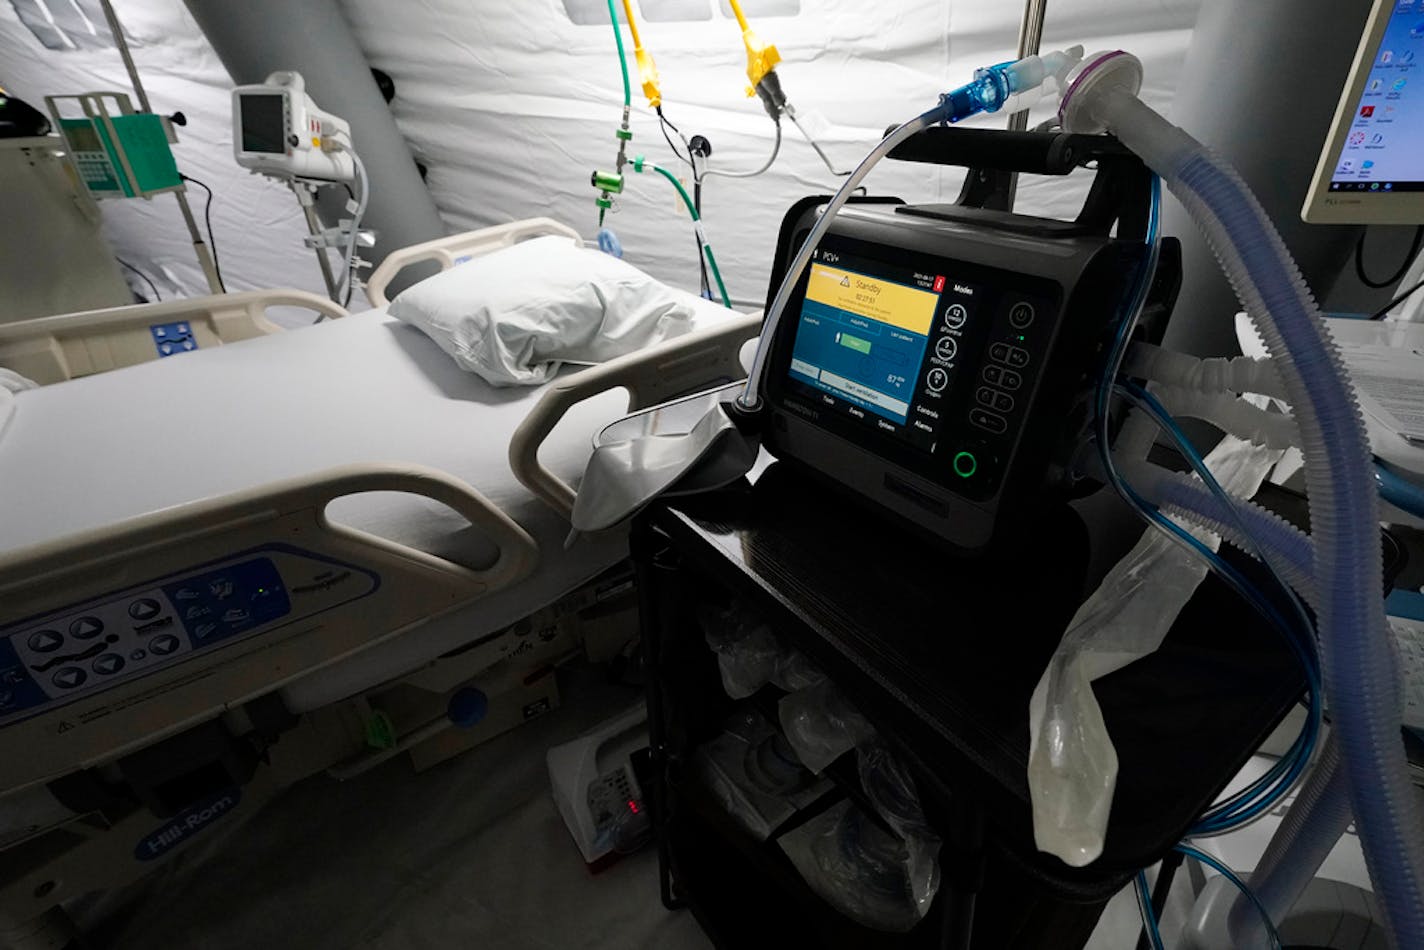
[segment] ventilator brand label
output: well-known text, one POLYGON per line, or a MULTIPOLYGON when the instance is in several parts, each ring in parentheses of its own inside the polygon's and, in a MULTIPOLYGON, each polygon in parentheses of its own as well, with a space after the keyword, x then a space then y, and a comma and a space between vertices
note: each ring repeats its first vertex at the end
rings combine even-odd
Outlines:
POLYGON ((235 787, 214 797, 190 806, 141 840, 135 847, 134 856, 142 862, 159 858, 191 837, 216 822, 235 809, 241 797, 241 790, 235 787))

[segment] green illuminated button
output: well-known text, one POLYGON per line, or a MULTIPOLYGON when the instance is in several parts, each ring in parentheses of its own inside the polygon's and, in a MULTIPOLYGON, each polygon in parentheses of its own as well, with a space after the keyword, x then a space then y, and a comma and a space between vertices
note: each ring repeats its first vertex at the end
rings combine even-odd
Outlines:
POLYGON ((841 345, 864 354, 869 354, 871 350, 871 345, 870 341, 862 339, 847 333, 837 333, 837 340, 841 345))
POLYGON ((977 460, 971 452, 961 451, 955 455, 952 461, 952 466, 955 473, 961 477, 966 478, 972 477, 977 470, 977 460))

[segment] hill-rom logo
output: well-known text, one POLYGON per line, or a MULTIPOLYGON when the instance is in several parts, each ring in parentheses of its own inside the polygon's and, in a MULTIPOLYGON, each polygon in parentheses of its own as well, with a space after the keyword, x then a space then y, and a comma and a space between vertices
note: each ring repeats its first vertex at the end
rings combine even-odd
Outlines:
POLYGON ((235 809, 241 797, 241 789, 234 787, 215 796, 190 806, 139 841, 134 850, 135 858, 141 861, 157 859, 189 838, 218 821, 235 809))

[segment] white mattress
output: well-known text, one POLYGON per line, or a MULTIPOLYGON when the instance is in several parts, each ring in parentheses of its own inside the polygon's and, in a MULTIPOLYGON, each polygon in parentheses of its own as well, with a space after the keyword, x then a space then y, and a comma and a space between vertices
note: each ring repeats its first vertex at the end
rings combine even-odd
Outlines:
MULTIPOLYGON (((627 553, 622 535, 585 539, 565 551, 566 523, 514 479, 506 457, 510 436, 540 396, 540 389, 496 389, 460 369, 423 334, 378 310, 271 336, 187 354, 17 394, 14 413, 0 437, 0 553, 182 503, 343 464, 369 462, 414 462, 434 467, 467 481, 529 531, 542 552, 536 573, 518 585, 287 688, 288 698, 302 709, 320 705, 413 668, 439 654, 510 624, 615 563, 627 553)), ((447 508, 407 494, 379 493, 346 498, 331 506, 330 516, 341 522, 476 566, 492 559, 490 543, 447 508)), ((588 458, 593 433, 623 413, 627 397, 616 390, 576 406, 545 443, 540 460, 560 477, 575 481, 588 458)))

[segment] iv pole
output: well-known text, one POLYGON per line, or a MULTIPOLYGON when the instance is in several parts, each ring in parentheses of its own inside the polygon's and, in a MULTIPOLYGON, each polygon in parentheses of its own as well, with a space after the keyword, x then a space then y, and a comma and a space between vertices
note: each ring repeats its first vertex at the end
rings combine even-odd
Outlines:
MULTIPOLYGON (((177 200, 192 241, 193 248, 212 294, 220 294, 225 291, 218 277, 215 265, 209 249, 203 238, 187 199, 185 184, 173 192, 177 200)), ((130 52, 121 26, 110 0, 99 0, 108 24, 129 76, 142 112, 152 114, 152 108, 130 52)))
MULTIPOLYGON (((1040 50, 1047 0, 1027 0, 1020 28, 1016 59, 1021 59, 1038 54, 1040 50)), ((1026 130, 1029 114, 1027 109, 1013 113, 1009 118, 1008 130, 1021 131, 1026 130)), ((1008 207, 1012 209, 1016 194, 1017 172, 1010 177, 1007 193, 1008 197, 1008 207)))

